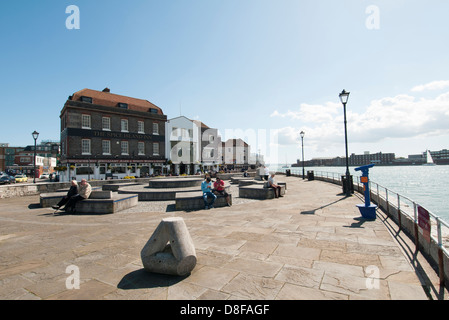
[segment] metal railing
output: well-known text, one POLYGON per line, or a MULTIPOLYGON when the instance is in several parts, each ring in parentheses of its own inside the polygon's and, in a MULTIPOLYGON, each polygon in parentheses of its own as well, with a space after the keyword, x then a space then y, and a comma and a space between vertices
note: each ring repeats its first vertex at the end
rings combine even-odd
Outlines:
MULTIPOLYGON (((369 181, 370 195, 371 201, 374 203, 388 215, 396 220, 399 230, 406 229, 414 239, 415 243, 416 251, 422 249, 427 246, 419 232, 418 211, 419 206, 423 208, 429 213, 431 226, 431 230, 430 239, 437 245, 437 258, 430 248, 427 248, 426 252, 438 265, 440 284, 444 284, 444 272, 443 255, 449 256, 449 223, 445 221, 413 200, 373 181, 369 181)), ((335 172, 313 171, 313 177, 322 180, 336 184, 342 185, 342 178, 343 174, 335 172)), ((363 194, 363 185, 360 181, 360 177, 356 176, 356 181, 353 181, 354 185, 354 190, 363 194)), ((302 170, 289 169, 292 176, 297 176, 302 177, 302 170)), ((278 172, 284 175, 285 172, 278 172)), ((307 180, 308 175, 304 176, 307 180)))

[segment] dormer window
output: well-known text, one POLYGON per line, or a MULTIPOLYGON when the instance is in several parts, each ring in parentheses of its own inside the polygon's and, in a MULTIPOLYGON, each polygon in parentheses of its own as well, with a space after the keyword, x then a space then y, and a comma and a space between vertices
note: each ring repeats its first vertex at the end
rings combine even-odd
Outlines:
POLYGON ((151 108, 150 107, 149 112, 153 114, 158 114, 158 110, 153 108, 151 108))
POLYGON ((90 97, 85 96, 81 96, 80 100, 83 102, 90 103, 92 103, 92 98, 90 97))
POLYGON ((128 109, 128 104, 126 103, 118 103, 118 107, 122 109, 128 109))

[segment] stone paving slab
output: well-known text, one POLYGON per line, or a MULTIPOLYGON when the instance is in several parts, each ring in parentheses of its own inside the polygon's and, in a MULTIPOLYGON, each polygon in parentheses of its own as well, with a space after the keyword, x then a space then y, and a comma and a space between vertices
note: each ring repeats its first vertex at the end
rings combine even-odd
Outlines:
POLYGON ((396 230, 391 230, 392 222, 381 213, 374 222, 362 219, 356 205, 364 202, 360 196, 345 197, 341 192, 341 187, 316 180, 308 181, 292 177, 284 177, 290 188, 283 198, 239 203, 230 207, 188 212, 152 211, 140 203, 135 207, 112 215, 53 215, 51 209, 39 207, 39 196, 0 200, 0 299, 38 299, 59 300, 98 299, 204 300, 251 299, 282 300, 335 299, 339 300, 378 299, 387 300, 412 299, 416 300, 447 299, 447 290, 439 288, 437 275, 419 254, 412 263, 404 248, 408 240, 397 236, 396 230), (162 218, 177 216, 184 218, 195 245, 198 261, 190 276, 178 277, 154 274, 144 271, 140 258, 140 252, 162 218), (70 265, 79 269, 80 289, 67 289, 67 279, 74 274, 66 271, 70 265))

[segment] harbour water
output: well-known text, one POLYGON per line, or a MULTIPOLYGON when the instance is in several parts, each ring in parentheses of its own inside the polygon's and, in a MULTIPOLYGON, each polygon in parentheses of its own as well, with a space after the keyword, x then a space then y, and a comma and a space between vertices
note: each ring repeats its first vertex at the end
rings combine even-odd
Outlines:
MULTIPOLYGON (((449 191, 448 187, 449 175, 449 165, 435 166, 375 166, 369 170, 369 176, 370 180, 396 193, 409 198, 424 207, 435 215, 440 216, 444 221, 449 223, 449 191)), ((331 172, 345 175, 346 167, 305 167, 305 174, 307 171, 324 172, 331 172)), ((286 172, 285 164, 269 165, 270 171, 286 172)), ((361 177, 361 172, 353 170, 356 167, 350 167, 350 173, 353 177, 355 183, 356 177, 361 177)), ((289 167, 292 173, 297 173, 302 174, 302 167, 289 167)))

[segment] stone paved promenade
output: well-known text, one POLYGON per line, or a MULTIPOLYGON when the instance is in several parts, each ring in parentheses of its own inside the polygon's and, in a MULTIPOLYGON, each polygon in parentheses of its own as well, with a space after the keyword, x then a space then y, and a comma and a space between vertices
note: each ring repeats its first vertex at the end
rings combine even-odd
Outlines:
POLYGON ((141 202, 138 207, 110 215, 54 215, 51 208, 40 209, 38 196, 0 200, 0 299, 228 299, 420 299, 447 299, 447 291, 439 289, 437 276, 419 255, 412 263, 408 250, 414 247, 402 236, 396 237, 397 227, 382 215, 375 221, 364 221, 355 205, 364 202, 357 194, 346 199, 341 193, 341 187, 320 181, 309 181, 291 177, 277 177, 289 184, 285 198, 241 203, 230 207, 190 212, 149 212, 141 202), (198 260, 197 265, 189 277, 176 277, 146 273, 143 269, 139 253, 163 217, 179 216, 184 218, 195 244, 198 260), (80 273, 80 289, 66 289, 66 280, 71 274, 65 271, 71 265, 78 266, 80 273), (428 270, 427 274, 419 274, 420 270, 428 270))

